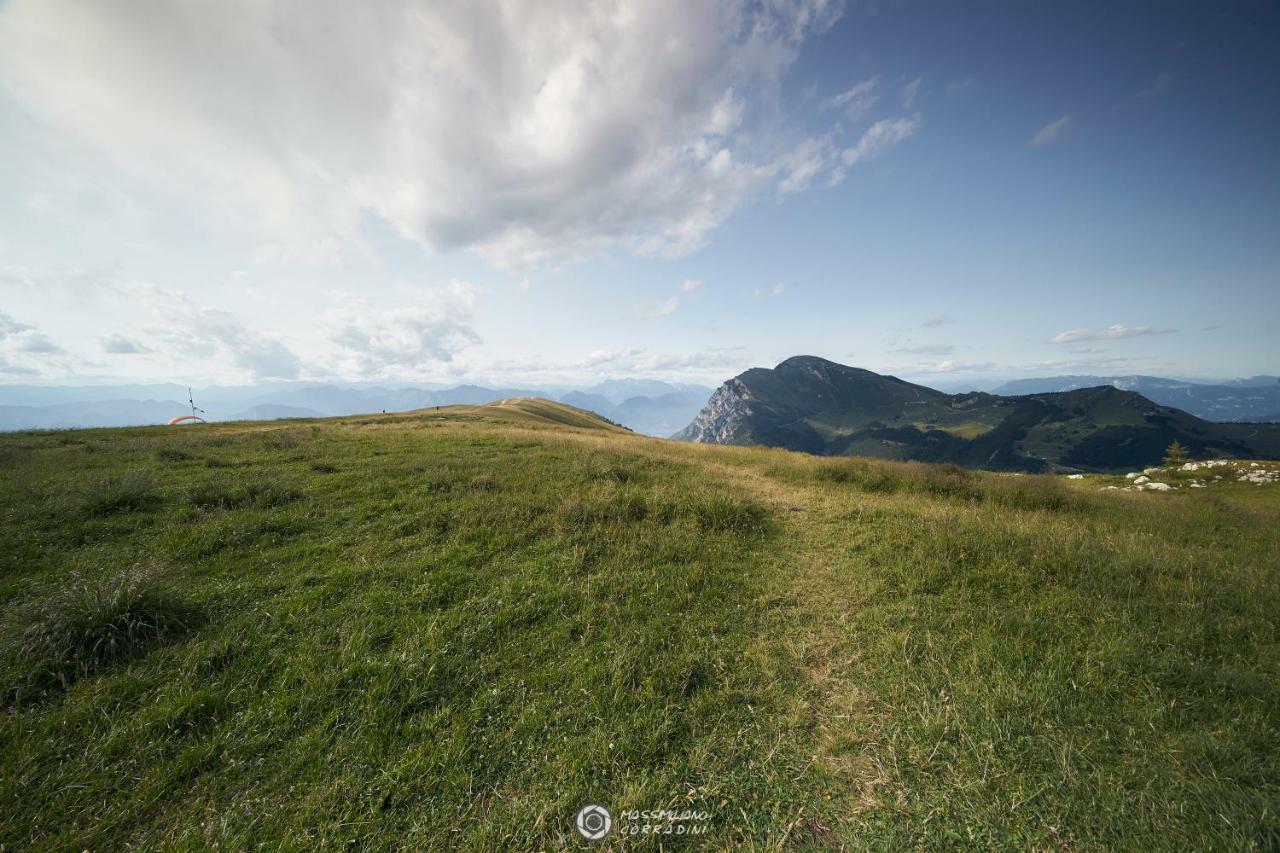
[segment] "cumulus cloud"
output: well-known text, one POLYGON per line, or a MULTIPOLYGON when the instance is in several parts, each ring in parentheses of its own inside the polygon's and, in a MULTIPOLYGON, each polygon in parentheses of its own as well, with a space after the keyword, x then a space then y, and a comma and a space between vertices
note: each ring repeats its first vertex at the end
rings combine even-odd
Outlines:
POLYGON ((1065 331, 1051 337, 1049 341, 1055 344, 1069 344, 1082 341, 1118 339, 1172 333, 1174 329, 1155 329, 1149 326, 1127 326, 1119 324, 1115 324, 1103 329, 1079 328, 1065 331))
POLYGON ((285 343, 274 337, 249 328, 230 312, 192 304, 184 296, 162 307, 162 312, 168 319, 167 329, 162 334, 165 341, 163 350, 196 360, 223 358, 255 379, 297 379, 301 371, 301 361, 285 343))
POLYGON ((778 282, 770 288, 766 289, 762 288, 755 288, 752 293, 753 298, 758 299, 769 297, 780 297, 786 292, 787 286, 785 282, 778 282))
POLYGON ((1040 128, 1032 138, 1029 144, 1033 147, 1037 147, 1053 141, 1071 124, 1071 115, 1064 115, 1059 118, 1052 121, 1040 128))
POLYGON ((90 141, 132 174, 211 199, 212 208, 254 211, 272 257, 332 259, 335 247, 357 242, 369 215, 432 249, 471 248, 510 269, 564 261, 619 247, 644 255, 675 256, 694 250, 747 196, 783 176, 768 142, 772 96, 807 38, 828 28, 843 11, 839 0, 713 1, 658 0, 627 6, 581 4, 565 0, 510 5, 499 0, 350 2, 343 0, 275 0, 230 4, 125 0, 89 4, 71 0, 12 0, 0 9, 0 84, 33 113, 90 141))
POLYGON ((685 279, 681 285, 681 290, 688 293, 700 290, 703 286, 703 281, 691 279, 685 279))
POLYGON ((459 280, 451 280, 440 287, 420 289, 416 303, 389 308, 374 307, 358 299, 349 298, 344 306, 329 312, 323 321, 329 340, 338 348, 338 372, 361 377, 388 377, 413 373, 451 362, 460 351, 481 341, 470 324, 478 290, 473 284, 459 280))
POLYGON ((0 373, 28 376, 41 374, 47 368, 58 362, 65 353, 64 349, 35 327, 20 321, 0 310, 0 373))
POLYGON ((841 158, 846 165, 851 165, 881 156, 891 148, 916 134, 921 127, 922 119, 919 114, 903 118, 883 119, 876 122, 861 136, 857 143, 842 152, 841 158))
POLYGON ((64 350, 48 336, 32 326, 18 321, 4 312, 0 312, 0 347, 11 353, 47 354, 60 353, 64 350))
POLYGON ((59 353, 63 351, 49 336, 35 330, 24 330, 10 336, 7 341, 15 351, 40 354, 47 353, 59 353))
POLYGON ((133 339, 122 335, 116 334, 98 338, 102 352, 109 354, 141 354, 151 352, 150 348, 133 339))

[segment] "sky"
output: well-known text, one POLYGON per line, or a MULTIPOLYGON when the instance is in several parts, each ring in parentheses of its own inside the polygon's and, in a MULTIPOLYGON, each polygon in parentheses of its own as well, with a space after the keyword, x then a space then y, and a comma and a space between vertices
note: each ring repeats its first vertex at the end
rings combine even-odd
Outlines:
POLYGON ((171 381, 201 385, 293 380, 477 382, 510 386, 636 377, 715 384, 745 369, 804 353, 941 386, 997 378, 1070 374, 1230 377, 1280 372, 1280 57, 1280 7, 1273 3, 852 2, 833 0, 570 2, 270 0, 0 0, 0 383, 171 381))

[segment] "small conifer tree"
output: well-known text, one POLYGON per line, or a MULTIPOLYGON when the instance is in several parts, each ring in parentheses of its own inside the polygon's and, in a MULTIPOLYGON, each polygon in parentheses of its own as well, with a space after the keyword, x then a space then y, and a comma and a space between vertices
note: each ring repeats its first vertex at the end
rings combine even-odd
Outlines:
POLYGON ((1174 467, 1180 466, 1187 462, 1190 458, 1187 450, 1180 442, 1175 439, 1168 447, 1163 461, 1165 466, 1174 467))

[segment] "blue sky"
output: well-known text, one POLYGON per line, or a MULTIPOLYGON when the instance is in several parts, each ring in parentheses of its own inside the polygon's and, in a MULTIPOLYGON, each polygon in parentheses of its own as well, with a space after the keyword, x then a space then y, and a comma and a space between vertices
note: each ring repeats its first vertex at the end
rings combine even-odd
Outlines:
POLYGON ((292 379, 578 382, 630 375, 709 383, 802 352, 942 385, 1007 377, 1075 373, 1224 377, 1280 372, 1280 109, 1279 12, 1274 4, 1119 4, 742 2, 598 4, 585 14, 573 4, 387 2, 378 6, 293 0, 214 4, 129 0, 98 6, 62 0, 6 0, 0 9, 0 382, 170 380, 203 383, 292 379))

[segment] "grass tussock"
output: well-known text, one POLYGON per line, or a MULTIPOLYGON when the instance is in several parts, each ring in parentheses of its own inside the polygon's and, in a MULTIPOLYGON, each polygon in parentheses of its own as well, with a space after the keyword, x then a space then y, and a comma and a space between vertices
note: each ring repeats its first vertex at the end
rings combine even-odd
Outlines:
POLYGON ((744 534, 756 533, 765 529, 768 517, 765 508, 752 500, 723 495, 713 495, 694 504, 693 513, 700 527, 710 531, 744 534))
POLYGON ((662 526, 686 522, 703 531, 728 534, 751 535, 765 531, 768 525, 768 512, 762 505, 749 499, 700 491, 677 493, 626 486, 620 486, 601 492, 588 492, 566 498, 559 504, 558 517, 564 526, 574 528, 652 524, 662 526))
POLYGON ((199 620, 199 611, 161 582, 157 571, 148 569, 129 571, 100 578, 78 573, 67 576, 53 593, 34 602, 5 627, 2 643, 6 657, 17 662, 22 677, 8 689, 9 700, 18 705, 55 687, 64 688, 79 679, 142 656, 156 646, 192 630, 199 620))
POLYGON ((263 509, 279 506, 302 499, 303 495, 299 490, 282 484, 270 478, 261 477, 244 481, 232 479, 209 480, 191 485, 183 492, 183 499, 190 506, 203 510, 222 510, 252 508, 263 509))
POLYGON ((31 452, 28 448, 20 446, 0 446, 0 469, 10 469, 15 468, 29 459, 31 452))
MULTIPOLYGON (((810 476, 816 481, 844 485, 872 494, 907 493, 960 502, 982 503, 1022 510, 1062 511, 1083 507, 1084 498, 1051 475, 995 475, 975 472, 949 464, 935 465, 911 462, 902 463, 853 458, 839 460, 825 460, 812 468, 810 476)), ((787 470, 783 475, 794 479, 794 474, 787 470)))
POLYGON ((156 480, 147 472, 128 471, 121 474, 108 475, 91 480, 84 488, 79 497, 79 507, 82 514, 88 517, 99 517, 122 513, 146 511, 158 505, 162 499, 157 490, 156 480))

